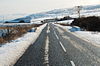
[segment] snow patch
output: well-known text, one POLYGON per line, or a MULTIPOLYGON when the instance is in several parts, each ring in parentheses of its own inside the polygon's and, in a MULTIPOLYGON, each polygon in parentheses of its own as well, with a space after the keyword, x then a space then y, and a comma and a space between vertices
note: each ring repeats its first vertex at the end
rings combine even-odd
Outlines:
POLYGON ((60 23, 71 24, 74 19, 69 20, 59 21, 56 23, 60 23))
POLYGON ((74 33, 84 39, 88 40, 88 41, 93 43, 91 44, 95 44, 99 46, 100 46, 100 32, 96 33, 97 32, 93 32, 83 31, 77 31, 74 33))
POLYGON ((70 26, 63 26, 56 24, 54 25, 56 25, 63 28, 64 29, 73 34, 82 39, 91 43, 95 46, 100 47, 100 32, 96 32, 84 31, 80 31, 70 32, 69 29, 73 28, 70 26))
POLYGON ((1 46, 0 49, 0 66, 13 66, 14 63, 15 65, 15 63, 23 54, 28 47, 35 42, 35 41, 42 31, 46 25, 46 24, 43 25, 37 28, 36 32, 29 32, 22 37, 19 38, 15 40, 12 40, 14 41, 10 43, 6 43, 6 44, 1 46))

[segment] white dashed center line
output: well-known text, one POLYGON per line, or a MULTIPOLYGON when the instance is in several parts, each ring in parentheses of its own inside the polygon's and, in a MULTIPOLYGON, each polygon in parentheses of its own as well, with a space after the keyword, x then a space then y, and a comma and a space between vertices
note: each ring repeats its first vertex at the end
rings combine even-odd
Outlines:
POLYGON ((70 61, 72 65, 72 66, 76 66, 75 65, 73 61, 70 61))
POLYGON ((57 34, 56 36, 59 41, 59 38, 57 34))
POLYGON ((66 50, 61 41, 60 41, 58 36, 54 30, 54 33, 57 39, 58 39, 61 46, 64 51, 65 53, 66 51, 66 50))
POLYGON ((57 39, 59 40, 59 38, 55 31, 54 32, 54 33, 57 39))
POLYGON ((62 43, 60 42, 61 47, 63 48, 64 52, 66 52, 66 50, 62 43))
MULTIPOLYGON (((64 46, 61 41, 60 41, 58 36, 54 29, 53 27, 54 33, 56 37, 59 41, 60 45, 65 53, 66 52, 67 52, 64 46)), ((72 61, 70 61, 72 66, 75 66, 74 62, 72 61)), ((69 37, 66 38, 71 39, 69 37)))

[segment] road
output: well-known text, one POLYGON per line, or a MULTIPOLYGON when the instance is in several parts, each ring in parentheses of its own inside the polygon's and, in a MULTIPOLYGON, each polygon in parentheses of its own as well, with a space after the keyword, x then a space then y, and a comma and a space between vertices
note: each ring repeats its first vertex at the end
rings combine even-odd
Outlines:
POLYGON ((31 45, 26 51, 23 55, 16 63, 14 66, 100 66, 100 54, 98 50, 99 49, 100 51, 100 48, 93 46, 92 44, 85 41, 81 39, 66 31, 60 27, 56 26, 53 24, 48 24, 43 30, 39 37, 34 44, 31 45))

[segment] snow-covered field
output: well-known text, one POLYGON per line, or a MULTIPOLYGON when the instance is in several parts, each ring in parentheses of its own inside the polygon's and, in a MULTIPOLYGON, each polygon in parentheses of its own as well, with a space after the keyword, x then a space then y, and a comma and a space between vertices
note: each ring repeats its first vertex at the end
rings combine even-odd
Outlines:
POLYGON ((59 23, 70 24, 72 23, 73 19, 69 20, 59 21, 56 23, 59 23))
POLYGON ((23 54, 28 47, 32 44, 33 44, 40 34, 42 30, 43 30, 46 25, 46 24, 43 25, 37 28, 36 32, 29 32, 22 37, 19 38, 15 40, 11 40, 13 41, 11 43, 7 43, 1 46, 0 49, 0 66, 13 66, 13 65, 23 54))
MULTIPOLYGON (((85 17, 94 16, 100 16, 100 12, 90 12, 88 13, 82 13, 81 14, 80 13, 81 17, 85 17)), ((74 15, 69 15, 69 16, 74 18, 78 18, 78 14, 72 14, 74 15)))
POLYGON ((42 24, 41 21, 44 21, 46 19, 53 19, 55 17, 43 17, 41 18, 33 19, 32 18, 31 23, 36 24, 42 24))
POLYGON ((100 32, 95 32, 83 31, 78 31, 74 32, 74 34, 80 37, 81 38, 82 38, 87 41, 92 43, 93 45, 98 46, 100 47, 100 32))
POLYGON ((0 27, 13 27, 26 25, 32 25, 34 23, 0 23, 0 27))
POLYGON ((23 17, 29 15, 27 14, 0 14, 0 23, 1 23, 5 21, 13 20, 14 19, 23 17))
POLYGON ((100 47, 100 32, 94 32, 84 31, 80 31, 70 32, 69 29, 73 28, 70 26, 63 26, 56 24, 54 25, 56 25, 63 28, 64 29, 78 37, 82 39, 91 43, 96 46, 100 47))

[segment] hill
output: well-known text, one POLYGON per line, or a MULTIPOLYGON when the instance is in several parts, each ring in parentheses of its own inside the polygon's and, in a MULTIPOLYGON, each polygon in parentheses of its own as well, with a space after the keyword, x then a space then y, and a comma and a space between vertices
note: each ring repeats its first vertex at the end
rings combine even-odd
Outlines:
MULTIPOLYGON (((50 17, 62 16, 67 15, 71 15, 76 13, 74 7, 73 8, 69 8, 57 9, 52 10, 47 12, 43 12, 35 14, 28 15, 35 19, 37 18, 50 17)), ((82 6, 82 13, 86 13, 95 12, 99 12, 100 10, 100 5, 90 5, 86 6, 82 6)))

